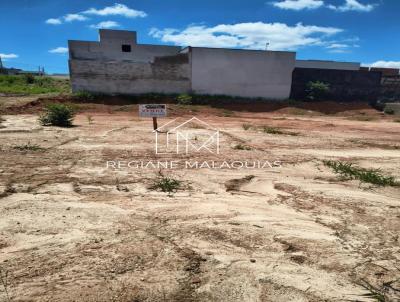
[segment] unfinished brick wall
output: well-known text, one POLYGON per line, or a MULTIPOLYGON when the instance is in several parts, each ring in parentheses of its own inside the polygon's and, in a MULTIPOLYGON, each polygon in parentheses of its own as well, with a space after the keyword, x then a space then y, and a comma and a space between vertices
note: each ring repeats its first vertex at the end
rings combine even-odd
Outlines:
POLYGON ((153 62, 110 61, 92 60, 70 60, 71 82, 73 91, 87 91, 99 93, 116 94, 136 94, 153 92, 156 93, 185 93, 190 91, 190 75, 191 73, 188 54, 180 55, 168 57, 169 60, 157 59, 153 62), (172 57, 176 57, 174 61, 172 57))
POLYGON ((330 85, 330 92, 329 99, 333 101, 348 102, 365 101, 370 102, 375 101, 380 97, 381 83, 381 72, 341 70, 321 69, 295 68, 292 75, 292 83, 291 98, 301 100, 306 99, 307 95, 307 84, 311 81, 319 81, 327 83, 330 85))
POLYGON ((398 75, 396 76, 386 76, 382 77, 382 83, 381 94, 382 98, 386 98, 396 100, 396 101, 400 100, 400 76, 398 75))

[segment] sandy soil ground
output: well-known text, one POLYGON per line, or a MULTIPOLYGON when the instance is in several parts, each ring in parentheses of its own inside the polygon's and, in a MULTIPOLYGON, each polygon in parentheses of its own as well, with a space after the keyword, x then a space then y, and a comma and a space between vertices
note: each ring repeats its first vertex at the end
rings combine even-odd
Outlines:
MULTIPOLYGON (((376 301, 362 285, 368 284, 382 290, 390 301, 398 301, 400 286, 400 188, 392 187, 379 188, 340 179, 321 163, 325 159, 338 159, 353 162, 363 167, 379 168, 386 173, 400 178, 400 124, 383 118, 371 121, 356 121, 343 116, 314 114, 294 115, 287 111, 270 113, 226 112, 216 109, 175 110, 172 117, 160 120, 160 125, 180 116, 178 123, 195 116, 220 130, 220 155, 205 150, 185 155, 155 153, 151 120, 139 119, 134 105, 131 111, 79 113, 72 128, 40 127, 35 114, 4 115, 0 135, 0 301, 331 301, 376 301), (199 169, 107 168, 107 161, 204 161, 221 163, 225 161, 282 161, 282 167, 257 169, 203 168, 199 169), (183 189, 171 194, 155 191, 150 187, 161 174, 183 181, 183 189), (278 127, 289 134, 267 134, 256 127, 278 127), (45 149, 20 151, 14 147, 29 143, 45 149), (249 146, 252 150, 236 150, 238 144, 249 146), (252 128, 245 130, 242 124, 252 124, 252 128)), ((185 127, 192 129, 204 129, 194 122, 185 127)))

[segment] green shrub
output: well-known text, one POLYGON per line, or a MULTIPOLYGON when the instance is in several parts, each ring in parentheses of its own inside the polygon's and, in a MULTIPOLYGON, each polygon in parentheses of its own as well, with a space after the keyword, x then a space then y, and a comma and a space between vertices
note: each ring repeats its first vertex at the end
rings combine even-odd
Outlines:
POLYGON ((53 126, 68 127, 72 126, 72 122, 75 114, 75 112, 70 106, 62 104, 50 104, 46 106, 45 112, 39 118, 39 122, 44 126, 53 126))
POLYGON ((35 81, 35 77, 31 74, 25 74, 23 75, 25 83, 28 84, 33 84, 35 81))
POLYGON ((329 84, 323 82, 317 81, 311 81, 307 83, 306 93, 307 91, 307 98, 312 101, 320 101, 325 99, 328 95, 330 91, 330 87, 329 84))
POLYGON ((191 105, 192 103, 192 96, 187 94, 181 94, 177 96, 176 100, 179 105, 191 105))
POLYGON ((394 115, 395 111, 391 108, 385 108, 384 111, 385 114, 390 115, 394 115))

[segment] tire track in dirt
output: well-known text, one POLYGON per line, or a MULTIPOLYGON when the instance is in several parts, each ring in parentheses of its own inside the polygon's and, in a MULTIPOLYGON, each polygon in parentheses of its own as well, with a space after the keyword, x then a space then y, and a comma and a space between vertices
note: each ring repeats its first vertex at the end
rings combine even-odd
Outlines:
POLYGON ((162 229, 166 229, 168 220, 165 219, 155 218, 152 226, 146 229, 147 233, 157 238, 165 244, 171 246, 181 257, 186 262, 183 268, 184 274, 184 278, 178 280, 179 286, 179 290, 171 294, 172 301, 185 301, 192 302, 199 301, 200 299, 195 290, 201 285, 201 263, 207 260, 206 258, 202 257, 196 252, 194 250, 187 247, 181 247, 174 241, 170 239, 170 234, 163 234, 162 229))

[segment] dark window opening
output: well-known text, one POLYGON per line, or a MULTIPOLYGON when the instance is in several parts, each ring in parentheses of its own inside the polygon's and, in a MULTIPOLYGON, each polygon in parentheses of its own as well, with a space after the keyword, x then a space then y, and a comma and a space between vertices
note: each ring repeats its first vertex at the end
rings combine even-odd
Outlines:
POLYGON ((122 52, 131 52, 131 45, 129 45, 123 44, 122 47, 122 52))

